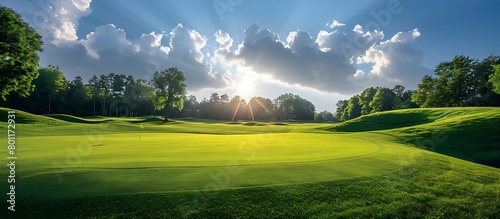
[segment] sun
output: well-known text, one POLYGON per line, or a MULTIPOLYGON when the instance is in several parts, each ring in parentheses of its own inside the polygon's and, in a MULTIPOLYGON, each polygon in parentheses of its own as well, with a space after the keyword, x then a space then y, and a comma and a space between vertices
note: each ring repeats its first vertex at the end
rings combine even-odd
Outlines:
POLYGON ((241 81, 239 81, 236 85, 236 94, 247 101, 248 101, 254 96, 255 86, 255 79, 251 77, 243 77, 241 81))

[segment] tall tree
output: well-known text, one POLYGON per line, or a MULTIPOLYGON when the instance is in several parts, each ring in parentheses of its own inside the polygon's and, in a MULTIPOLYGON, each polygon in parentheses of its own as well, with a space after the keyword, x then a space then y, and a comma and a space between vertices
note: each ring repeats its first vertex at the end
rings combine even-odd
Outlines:
POLYGON ((372 107, 372 112, 380 112, 389 110, 393 109, 394 101, 394 94, 391 89, 382 87, 379 87, 376 92, 371 103, 370 104, 371 109, 372 107))
POLYGON ((103 74, 101 75, 100 75, 98 83, 99 90, 101 91, 101 103, 102 115, 105 116, 107 115, 106 103, 106 99, 110 94, 110 80, 108 76, 108 75, 103 74))
POLYGON ((402 85, 396 85, 392 90, 394 94, 394 106, 396 106, 400 105, 403 100, 402 101, 404 90, 405 92, 405 87, 402 85))
POLYGON ((373 95, 374 96, 376 92, 376 88, 371 87, 366 89, 362 92, 362 93, 360 97, 361 101, 360 100, 361 110, 361 115, 365 115, 370 114, 372 110, 369 104, 373 99, 373 95))
POLYGON ((441 62, 435 69, 435 74, 438 76, 435 82, 435 100, 438 106, 462 106, 467 104, 473 96, 474 90, 474 83, 472 70, 472 66, 474 65, 475 61, 465 56, 455 56, 452 61, 441 62))
POLYGON ((111 95, 112 99, 110 107, 110 109, 114 109, 116 117, 117 116, 121 115, 122 111, 121 108, 122 106, 124 93, 126 85, 127 85, 126 82, 128 82, 127 77, 126 75, 122 74, 117 74, 111 73, 107 76, 109 76, 111 80, 111 95))
POLYGON ((271 112, 272 106, 272 102, 270 99, 261 97, 254 97, 248 102, 247 106, 250 113, 251 111, 254 120, 272 120, 274 117, 272 110, 271 112))
POLYGON ((85 86, 81 77, 77 76, 76 78, 68 83, 68 88, 66 105, 68 105, 69 111, 78 115, 84 114, 83 109, 83 107, 87 100, 88 95, 87 94, 89 93, 86 86, 85 86))
POLYGON ((154 88, 158 103, 164 103, 165 113, 165 122, 169 121, 168 120, 168 115, 170 108, 174 106, 182 109, 183 97, 186 93, 186 86, 184 82, 185 80, 184 74, 176 68, 170 68, 160 72, 155 72, 151 81, 154 88))
POLYGON ((438 103, 436 100, 436 79, 433 78, 429 75, 425 75, 422 80, 422 81, 419 85, 418 83, 418 88, 416 92, 412 94, 411 98, 412 102, 414 102, 418 105, 425 108, 426 107, 436 107, 438 103))
POLYGON ((38 67, 39 58, 36 52, 42 52, 42 40, 40 35, 26 22, 22 20, 20 15, 14 11, 6 7, 0 6, 0 94, 0 99, 6 100, 6 96, 10 93, 16 93, 22 97, 28 96, 34 89, 32 82, 39 76, 38 67))
POLYGON ((100 93, 100 89, 98 85, 99 81, 98 77, 95 74, 90 80, 89 78, 88 84, 93 101, 93 116, 96 116, 96 98, 100 93))
POLYGON ((281 95, 274 100, 273 103, 275 109, 286 118, 292 119, 303 120, 314 120, 315 106, 309 101, 305 99, 300 97, 299 95, 295 95, 290 93, 286 93, 281 95))
POLYGON ((334 113, 334 117, 338 119, 340 121, 345 121, 345 116, 343 114, 347 105, 348 100, 339 100, 336 104, 336 112, 334 113))
POLYGON ((361 112, 360 97, 359 95, 352 96, 349 100, 345 109, 345 119, 352 119, 361 116, 361 112))
POLYGON ((325 111, 320 112, 316 114, 315 113, 315 117, 314 121, 323 122, 327 121, 332 122, 338 122, 338 120, 334 117, 332 113, 327 111, 328 110, 323 110, 325 111))
POLYGON ((500 56, 491 55, 486 58, 480 61, 476 62, 473 66, 473 72, 472 70, 473 77, 472 79, 474 83, 473 98, 470 105, 483 106, 500 106, 500 94, 495 93, 493 85, 489 80, 495 72, 494 65, 500 65, 500 56))
POLYGON ((500 94, 500 64, 498 65, 494 65, 493 67, 495 70, 494 75, 493 73, 489 79, 489 82, 493 84, 494 89, 493 89, 495 93, 500 94))
POLYGON ((197 117, 198 115, 198 107, 199 103, 197 100, 196 96, 192 95, 191 95, 187 97, 184 97, 184 107, 182 113, 183 116, 186 117, 197 117))
POLYGON ((230 100, 229 105, 230 111, 232 115, 231 116, 231 121, 246 119, 249 117, 246 114, 246 101, 239 96, 237 95, 230 100))
POLYGON ((62 72, 57 69, 59 68, 51 67, 47 67, 45 68, 41 68, 38 70, 39 76, 34 82, 35 86, 40 92, 42 98, 46 98, 48 102, 48 113, 51 114, 51 101, 58 95, 60 91, 66 90, 66 81, 62 72))

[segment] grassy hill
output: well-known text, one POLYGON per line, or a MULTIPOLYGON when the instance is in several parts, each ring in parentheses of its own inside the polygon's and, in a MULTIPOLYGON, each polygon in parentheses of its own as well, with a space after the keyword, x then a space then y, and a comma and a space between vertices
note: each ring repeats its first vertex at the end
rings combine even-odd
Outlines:
POLYGON ((472 107, 468 108, 441 108, 397 110, 367 115, 339 124, 328 129, 332 131, 351 132, 377 131, 381 133, 387 134, 401 138, 405 142, 425 149, 471 161, 490 165, 500 167, 500 108, 483 107, 485 108, 472 107))
MULTIPOLYGON (((369 115, 341 124, 290 122, 271 123, 242 121, 228 123, 205 120, 186 119, 163 123, 159 118, 81 118, 64 115, 42 116, 16 111, 17 164, 16 171, 16 204, 18 208, 15 213, 6 211, 8 203, 0 203, 0 218, 273 218, 496 218, 500 213, 500 169, 455 158, 469 154, 471 161, 494 159, 498 150, 498 123, 500 108, 449 108, 400 110, 369 115), (139 122, 146 128, 139 133, 139 122)), ((6 134, 0 137, 0 154, 7 154, 6 134)), ((8 108, 0 108, 0 116, 6 117, 8 108)), ((6 121, 0 119, 0 130, 6 130, 6 121)), ((8 188, 7 180, 1 180, 0 188, 8 188)), ((0 177, 5 178, 8 173, 4 171, 0 177)))

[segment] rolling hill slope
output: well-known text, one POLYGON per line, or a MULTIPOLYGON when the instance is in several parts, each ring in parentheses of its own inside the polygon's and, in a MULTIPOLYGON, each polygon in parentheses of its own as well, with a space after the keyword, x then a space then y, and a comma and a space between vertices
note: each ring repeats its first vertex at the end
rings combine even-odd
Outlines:
POLYGON ((387 134, 401 138, 406 143, 422 148, 458 158, 499 167, 500 163, 500 108, 484 107, 468 107, 466 108, 441 108, 397 110, 367 115, 336 125, 327 129, 327 130, 339 132, 357 132, 372 131, 387 134))

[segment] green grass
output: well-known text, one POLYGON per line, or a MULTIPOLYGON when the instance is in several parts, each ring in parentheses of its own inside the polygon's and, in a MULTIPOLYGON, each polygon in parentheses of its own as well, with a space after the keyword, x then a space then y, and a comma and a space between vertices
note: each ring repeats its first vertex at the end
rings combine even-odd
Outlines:
POLYGON ((63 114, 50 114, 45 116, 57 119, 68 122, 75 123, 85 123, 92 124, 105 122, 110 120, 99 119, 95 118, 90 118, 86 119, 74 116, 63 114))
MULTIPOLYGON (((500 158, 500 109, 488 107, 480 108, 474 108, 454 108, 420 109, 400 110, 384 112, 361 117, 347 122, 336 125, 327 130, 334 131, 353 132, 376 131, 398 137, 404 142, 414 145, 418 147, 451 156, 479 163, 494 160, 500 158)), ((495 165, 500 166, 500 161, 499 159, 495 165)))
MULTIPOLYGON (((37 218, 231 218, 368 218, 494 218, 500 215, 500 173, 498 169, 463 160, 478 161, 497 158, 500 108, 451 108, 447 109, 420 109, 392 111, 366 116, 342 124, 291 122, 272 123, 243 121, 227 123, 193 119, 174 120, 167 123, 156 117, 138 118, 81 118, 64 115, 39 116, 17 111, 16 125, 17 152, 16 213, 0 210, 0 217, 37 218), (146 126, 139 139, 139 122, 146 126), (471 154, 474 159, 467 159, 463 154, 471 154)), ((5 135, 0 137, 0 153, 6 154, 5 135)), ((6 117, 8 109, 0 108, 0 116, 6 117)), ((2 120, 0 130, 5 133, 7 124, 2 120)), ((9 188, 5 180, 1 180, 0 188, 9 188)), ((0 207, 6 209, 8 204, 4 202, 0 207)))

